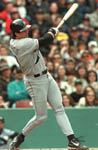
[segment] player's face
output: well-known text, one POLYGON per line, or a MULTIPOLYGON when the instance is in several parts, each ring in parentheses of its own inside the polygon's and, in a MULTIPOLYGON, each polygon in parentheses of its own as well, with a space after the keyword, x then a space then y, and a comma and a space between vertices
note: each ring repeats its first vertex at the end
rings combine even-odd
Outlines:
POLYGON ((27 31, 23 31, 25 32, 23 33, 25 37, 28 37, 28 34, 29 30, 25 30, 27 31))
POLYGON ((28 32, 30 31, 26 30, 23 32, 19 33, 15 33, 16 35, 16 39, 27 38, 28 36, 28 32))
POLYGON ((27 38, 28 36, 28 30, 25 30, 25 31, 21 33, 22 38, 27 38))

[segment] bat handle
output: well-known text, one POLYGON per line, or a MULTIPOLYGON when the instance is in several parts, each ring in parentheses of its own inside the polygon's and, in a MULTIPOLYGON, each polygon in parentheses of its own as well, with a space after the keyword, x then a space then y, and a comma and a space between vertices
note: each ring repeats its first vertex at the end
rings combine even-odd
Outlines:
POLYGON ((63 25, 64 21, 63 19, 58 25, 56 28, 58 29, 63 25))

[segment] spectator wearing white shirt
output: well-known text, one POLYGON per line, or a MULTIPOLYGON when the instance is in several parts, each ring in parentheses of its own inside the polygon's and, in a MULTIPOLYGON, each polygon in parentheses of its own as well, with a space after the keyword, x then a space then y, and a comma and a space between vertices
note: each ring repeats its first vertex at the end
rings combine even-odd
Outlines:
POLYGON ((73 92, 76 91, 75 84, 75 77, 73 72, 67 72, 66 76, 67 74, 67 81, 63 82, 60 86, 61 89, 65 89, 65 93, 69 95, 73 92))
POLYGON ((9 67, 12 67, 14 65, 19 66, 19 64, 17 62, 15 57, 13 56, 8 55, 8 51, 6 47, 1 47, 0 50, 0 59, 2 59, 2 58, 6 60, 9 67))
POLYGON ((96 95, 95 91, 90 91, 88 92, 89 91, 86 92, 84 97, 80 98, 79 102, 77 106, 82 107, 88 106, 93 107, 98 105, 96 102, 97 100, 96 99, 96 95))

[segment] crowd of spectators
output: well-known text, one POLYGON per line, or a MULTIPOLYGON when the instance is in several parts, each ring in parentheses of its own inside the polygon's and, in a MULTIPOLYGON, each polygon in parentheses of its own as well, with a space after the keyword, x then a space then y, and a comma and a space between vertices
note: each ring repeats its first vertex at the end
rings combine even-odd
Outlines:
POLYGON ((15 58, 10 51, 9 43, 11 36, 10 25, 12 21, 18 18, 22 18, 27 24, 31 24, 31 27, 29 31, 29 36, 33 38, 39 38, 45 34, 51 27, 56 27, 59 23, 67 11, 72 5, 75 2, 79 3, 79 7, 75 13, 71 17, 60 29, 55 39, 51 45, 45 47, 41 47, 41 52, 44 58, 48 70, 52 75, 57 83, 61 91, 62 97, 62 102, 65 107, 73 107, 98 106, 98 45, 98 0, 0 0, 0 107, 3 108, 14 107, 18 107, 18 102, 22 100, 24 104, 26 100, 30 103, 27 103, 28 107, 31 107, 31 99, 25 87, 23 77, 24 76, 15 58))

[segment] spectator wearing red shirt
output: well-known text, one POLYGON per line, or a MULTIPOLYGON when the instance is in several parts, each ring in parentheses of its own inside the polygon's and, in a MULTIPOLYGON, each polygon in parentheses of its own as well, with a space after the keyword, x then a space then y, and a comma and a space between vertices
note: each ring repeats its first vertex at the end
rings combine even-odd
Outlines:
POLYGON ((13 7, 13 2, 11 1, 7 1, 3 4, 5 5, 5 9, 1 12, 0 13, 0 18, 4 20, 5 22, 8 18, 9 16, 10 18, 10 13, 13 7))
MULTIPOLYGON (((11 33, 10 28, 10 24, 11 24, 13 20, 20 18, 21 18, 19 12, 17 7, 13 7, 10 13, 11 17, 9 17, 6 21, 5 26, 5 30, 7 34, 10 34, 11 33)), ((26 24, 30 24, 29 23, 26 18, 22 18, 26 23, 26 24)))

